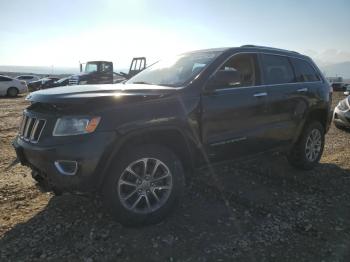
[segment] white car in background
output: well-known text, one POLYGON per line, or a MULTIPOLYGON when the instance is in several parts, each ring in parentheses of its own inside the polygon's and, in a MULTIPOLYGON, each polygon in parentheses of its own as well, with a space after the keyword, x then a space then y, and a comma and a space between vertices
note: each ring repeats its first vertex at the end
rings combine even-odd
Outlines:
POLYGON ((26 82, 27 84, 31 82, 36 81, 40 79, 40 77, 33 75, 21 75, 19 76, 18 76, 14 79, 22 80, 26 82))
POLYGON ((18 95, 19 94, 28 92, 28 88, 26 82, 21 80, 16 79, 6 76, 4 76, 0 75, 0 96, 2 96, 6 95, 10 97, 14 97, 18 95))

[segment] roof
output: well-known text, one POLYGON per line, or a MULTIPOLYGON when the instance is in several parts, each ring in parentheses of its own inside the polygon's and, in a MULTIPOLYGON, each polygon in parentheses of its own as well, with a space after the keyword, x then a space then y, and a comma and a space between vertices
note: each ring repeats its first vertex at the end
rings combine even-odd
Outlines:
POLYGON ((299 54, 300 56, 300 53, 297 53, 299 52, 283 49, 271 47, 262 46, 252 45, 243 45, 239 47, 244 48, 251 48, 263 50, 276 51, 282 52, 286 52, 295 54, 299 54))
POLYGON ((257 50, 262 51, 272 51, 280 53, 286 53, 294 55, 303 56, 305 56, 295 51, 271 47, 262 46, 252 45, 243 45, 239 47, 226 47, 216 48, 197 50, 191 51, 186 53, 208 52, 213 52, 217 51, 220 52, 224 52, 229 50, 240 49, 251 49, 257 51, 257 50))

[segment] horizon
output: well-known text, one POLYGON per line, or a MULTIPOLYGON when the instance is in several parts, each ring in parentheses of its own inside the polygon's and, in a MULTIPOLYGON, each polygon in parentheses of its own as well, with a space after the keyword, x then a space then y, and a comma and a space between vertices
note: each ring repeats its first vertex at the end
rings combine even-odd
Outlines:
POLYGON ((350 22, 350 2, 345 0, 327 1, 308 0, 304 1, 283 1, 272 0, 261 2, 256 0, 240 1, 221 0, 216 2, 195 0, 190 2, 180 0, 175 3, 156 0, 150 1, 144 0, 118 1, 106 0, 97 2, 79 0, 72 3, 68 1, 49 1, 39 0, 33 3, 22 0, 0 4, 3 18, 0 27, 2 38, 2 47, 0 51, 0 66, 20 66, 66 68, 78 68, 79 61, 84 62, 91 60, 106 60, 114 62, 117 68, 128 68, 131 58, 137 56, 144 56, 151 62, 158 60, 165 56, 192 50, 226 46, 240 46, 246 44, 262 45, 291 50, 310 56, 320 67, 324 67, 350 61, 350 35, 346 33, 350 22))

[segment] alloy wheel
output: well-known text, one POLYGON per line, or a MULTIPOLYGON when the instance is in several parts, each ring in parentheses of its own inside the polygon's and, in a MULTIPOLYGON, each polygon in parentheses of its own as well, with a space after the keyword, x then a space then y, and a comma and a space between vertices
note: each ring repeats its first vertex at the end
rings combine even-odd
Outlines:
POLYGON ((122 174, 119 178, 117 186, 119 198, 123 206, 128 210, 137 213, 147 214, 156 211, 164 205, 168 199, 172 189, 173 183, 172 174, 169 169, 161 160, 153 158, 143 158, 135 161, 128 165, 124 170, 122 174))
POLYGON ((321 151, 322 141, 322 136, 320 130, 316 129, 313 129, 309 134, 306 141, 305 152, 307 160, 311 162, 315 161, 318 158, 321 151))

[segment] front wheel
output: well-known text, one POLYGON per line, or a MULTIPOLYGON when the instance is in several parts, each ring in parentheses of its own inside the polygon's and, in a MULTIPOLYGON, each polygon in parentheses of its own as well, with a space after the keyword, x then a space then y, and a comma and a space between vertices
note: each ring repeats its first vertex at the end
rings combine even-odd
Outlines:
POLYGON ((325 133, 324 128, 320 122, 314 121, 307 125, 304 129, 298 141, 294 146, 288 156, 288 160, 290 164, 300 169, 309 170, 313 168, 319 161, 322 155, 324 147, 325 139, 325 133))
POLYGON ((17 88, 13 87, 10 87, 7 91, 7 96, 12 97, 16 97, 18 94, 19 93, 17 88))
POLYGON ((159 222, 166 217, 173 208, 183 194, 184 186, 184 173, 182 164, 178 157, 169 149, 159 145, 145 145, 127 149, 111 168, 103 188, 103 199, 106 206, 119 222, 125 225, 134 226, 138 225, 151 224, 159 222))

